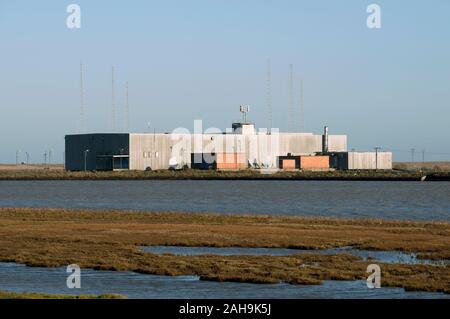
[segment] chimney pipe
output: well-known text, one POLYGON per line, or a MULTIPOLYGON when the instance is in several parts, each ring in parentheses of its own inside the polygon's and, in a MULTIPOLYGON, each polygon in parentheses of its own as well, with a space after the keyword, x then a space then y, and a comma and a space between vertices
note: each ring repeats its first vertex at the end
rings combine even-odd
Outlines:
POLYGON ((328 153, 328 126, 325 126, 324 129, 324 133, 322 137, 322 153, 328 153))

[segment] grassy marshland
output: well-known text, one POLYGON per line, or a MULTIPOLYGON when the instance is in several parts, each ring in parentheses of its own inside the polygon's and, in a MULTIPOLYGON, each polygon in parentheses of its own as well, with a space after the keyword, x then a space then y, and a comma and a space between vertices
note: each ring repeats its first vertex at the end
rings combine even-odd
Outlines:
MULTIPOLYGON (((323 255, 315 253, 287 256, 189 256, 157 255, 141 251, 138 246, 145 245, 211 246, 222 247, 281 247, 315 249, 349 246, 362 249, 377 250, 395 250, 420 253, 436 259, 450 259, 450 224, 442 222, 413 222, 370 220, 342 220, 338 219, 259 216, 239 216, 204 214, 159 213, 49 209, 1 208, 0 213, 0 261, 21 263, 31 266, 56 267, 76 263, 83 268, 123 271, 133 271, 142 273, 166 275, 197 275, 206 280, 272 283, 283 281, 295 284, 320 284, 322 280, 348 280, 365 279, 368 262, 347 254, 323 255)), ((382 271, 382 286, 403 287, 408 290, 438 291, 450 293, 450 266, 380 264, 382 271)))
POLYGON ((32 293, 24 293, 8 292, 4 292, 0 291, 0 299, 124 299, 124 297, 120 295, 112 294, 98 295, 56 295, 52 294, 32 293))

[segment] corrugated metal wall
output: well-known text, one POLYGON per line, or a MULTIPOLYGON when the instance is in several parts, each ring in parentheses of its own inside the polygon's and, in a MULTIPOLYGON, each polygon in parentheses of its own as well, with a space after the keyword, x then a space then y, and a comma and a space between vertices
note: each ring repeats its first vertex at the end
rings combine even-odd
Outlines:
MULTIPOLYGON (((270 135, 264 134, 251 135, 231 134, 130 134, 130 169, 134 170, 157 169, 168 169, 170 159, 177 162, 181 168, 184 164, 190 166, 191 158, 191 153, 245 153, 245 162, 267 168, 274 168, 278 166, 277 157, 286 155, 290 153, 297 155, 313 154, 322 150, 322 140, 321 135, 317 135, 301 133, 283 133, 270 135)), ((347 151, 347 137, 343 135, 331 135, 329 139, 329 148, 333 151, 347 151)))
POLYGON ((80 134, 78 135, 65 135, 65 169, 71 171, 81 171, 85 169, 84 165, 85 157, 85 151, 90 150, 86 154, 86 170, 97 170, 97 156, 108 155, 127 155, 129 151, 129 134, 80 134))
MULTIPOLYGON (((252 165, 264 168, 278 168, 278 157, 289 155, 311 155, 322 150, 322 136, 302 133, 283 133, 270 135, 264 134, 251 135, 231 134, 159 134, 91 134, 67 135, 65 139, 66 153, 66 170, 84 170, 84 151, 88 149, 86 165, 87 170, 93 170, 98 169, 97 157, 104 155, 130 155, 129 169, 133 170, 158 169, 168 169, 171 159, 177 163, 179 168, 191 165, 191 153, 228 153, 232 154, 241 153, 239 162, 245 162, 245 166, 252 165)), ((332 166, 338 169, 392 169, 392 152, 378 152, 378 156, 373 152, 346 152, 347 146, 347 137, 343 135, 329 135, 329 150, 337 154, 331 158, 332 166)), ((313 161, 321 160, 317 158, 313 161)))
POLYGON ((378 156, 375 152, 348 152, 348 169, 392 169, 392 152, 378 152, 378 156))

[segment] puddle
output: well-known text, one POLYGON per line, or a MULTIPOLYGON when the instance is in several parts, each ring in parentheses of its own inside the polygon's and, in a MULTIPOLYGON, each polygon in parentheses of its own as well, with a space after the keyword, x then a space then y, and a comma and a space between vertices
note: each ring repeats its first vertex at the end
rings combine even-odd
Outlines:
POLYGON ((54 294, 95 294, 116 293, 135 299, 151 298, 156 299, 165 299, 169 298, 178 299, 206 299, 211 298, 222 299, 226 298, 247 299, 284 299, 291 298, 296 299, 319 298, 399 298, 403 299, 414 298, 432 299, 439 298, 450 299, 450 295, 440 293, 418 292, 406 292, 401 288, 390 288, 368 289, 365 281, 325 281, 323 285, 317 285, 261 284, 201 281, 195 276, 185 276, 175 277, 139 274, 131 272, 124 272, 81 270, 81 289, 67 289, 66 284, 67 274, 64 268, 52 268, 30 267, 13 263, 0 263, 0 290, 4 291, 49 293, 54 294))
POLYGON ((316 250, 289 249, 285 248, 253 248, 231 247, 191 247, 169 246, 144 246, 140 248, 146 252, 157 254, 171 254, 181 256, 216 255, 228 256, 235 255, 252 255, 257 256, 261 255, 278 256, 286 256, 305 253, 312 253, 329 254, 346 253, 360 257, 364 260, 372 259, 370 260, 388 263, 415 264, 449 264, 449 261, 436 261, 417 259, 416 254, 412 253, 407 253, 395 251, 377 251, 359 250, 348 247, 336 248, 332 249, 316 250))

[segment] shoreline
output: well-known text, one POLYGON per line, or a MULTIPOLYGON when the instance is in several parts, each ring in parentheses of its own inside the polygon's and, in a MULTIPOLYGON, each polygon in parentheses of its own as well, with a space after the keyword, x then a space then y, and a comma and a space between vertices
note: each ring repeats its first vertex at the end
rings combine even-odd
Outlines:
POLYGON ((25 181, 42 180, 46 181, 59 180, 167 180, 244 180, 267 181, 375 181, 422 181, 426 182, 431 181, 450 181, 450 172, 416 172, 395 170, 389 171, 334 171, 330 172, 312 171, 282 171, 271 174, 265 174, 259 171, 252 170, 232 171, 205 171, 193 170, 171 171, 167 170, 155 171, 127 171, 105 172, 68 172, 63 170, 47 169, 37 169, 33 170, 0 170, 0 181, 25 181))

